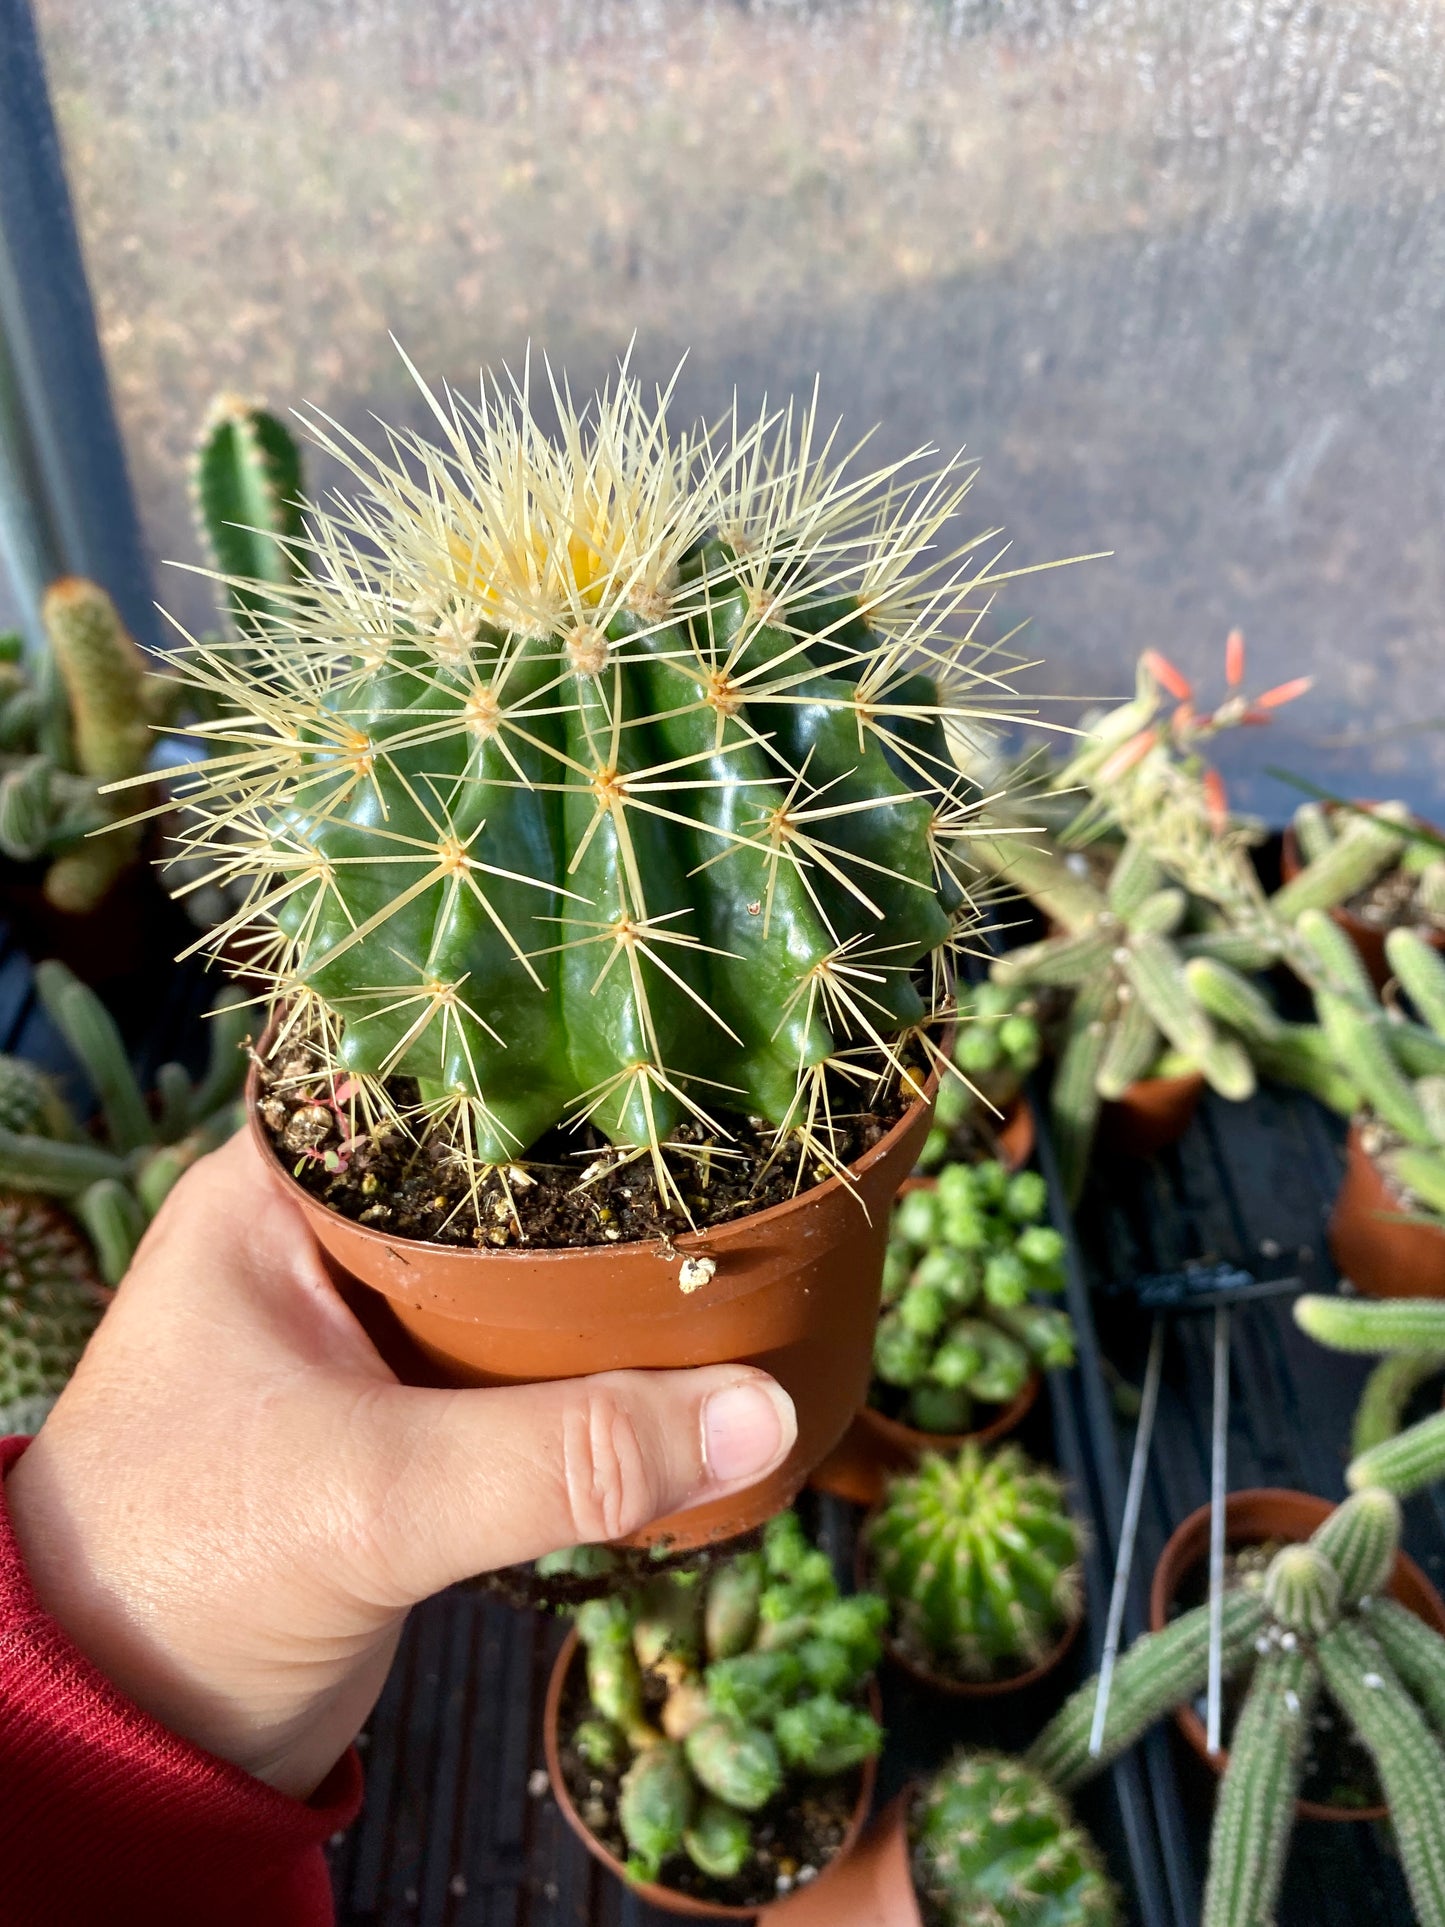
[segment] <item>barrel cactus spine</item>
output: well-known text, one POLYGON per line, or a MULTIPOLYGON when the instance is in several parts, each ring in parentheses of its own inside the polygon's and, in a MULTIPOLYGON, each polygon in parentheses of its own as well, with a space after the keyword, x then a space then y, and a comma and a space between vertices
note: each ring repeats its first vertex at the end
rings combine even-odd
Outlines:
POLYGON ((398 438, 414 474, 326 427, 316 437, 353 472, 358 498, 343 512, 307 509, 307 578, 257 595, 247 651, 182 651, 177 666, 223 713, 206 729, 225 751, 181 780, 220 870, 252 882, 246 907, 215 939, 254 924, 270 931, 277 998, 310 1000, 339 1076, 359 1080, 371 1104, 395 1118, 394 1079, 417 1080, 409 1125, 450 1136, 479 1168, 515 1163, 558 1122, 587 1122, 618 1147, 651 1154, 665 1196, 682 1196, 662 1151, 684 1125, 718 1137, 730 1115, 756 1118, 834 1169, 838 1090, 917 1089, 932 1045, 920 1040, 951 1006, 950 956, 970 914, 953 848, 969 812, 943 730, 977 709, 983 681, 948 628, 988 572, 958 559, 919 560, 946 532, 970 479, 950 464, 907 488, 893 468, 865 477, 819 453, 813 412, 678 437, 625 373, 584 420, 562 396, 560 441, 544 438, 526 393, 432 398, 443 445, 398 438))

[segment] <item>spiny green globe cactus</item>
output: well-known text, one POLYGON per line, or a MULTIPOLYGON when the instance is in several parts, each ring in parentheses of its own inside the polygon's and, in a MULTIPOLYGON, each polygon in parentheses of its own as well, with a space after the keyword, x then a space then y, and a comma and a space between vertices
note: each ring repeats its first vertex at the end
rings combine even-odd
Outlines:
POLYGON ((729 1114, 800 1132, 828 1163, 837 1080, 856 1096, 906 1075, 898 1043, 949 1007, 945 960, 967 911, 950 852, 967 810, 944 724, 978 714, 984 679, 948 628, 989 572, 947 549, 947 528, 968 484, 950 463, 909 483, 895 464, 868 476, 834 460, 811 411, 677 435, 626 374, 584 412, 559 393, 560 438, 540 430, 525 386, 430 399, 440 443, 398 434, 390 460, 329 429, 316 436, 354 475, 359 492, 340 510, 308 510, 308 576, 258 585, 244 646, 184 652, 179 668, 221 711, 206 729, 216 753, 187 780, 220 874, 252 883, 237 923, 266 934, 278 998, 299 1002, 345 1072, 362 1078, 368 1104, 428 1120, 483 1164, 515 1161, 558 1121, 586 1119, 615 1144, 656 1149, 685 1121, 718 1128, 729 1114))
POLYGON ((64 1388, 104 1308, 105 1296, 86 1245, 57 1210, 36 1198, 0 1193, 0 1435, 37 1430, 58 1393, 64 1388))
POLYGON ((1066 1802, 1025 1762, 988 1752, 965 1752, 947 1764, 923 1791, 911 1814, 915 1877, 942 1927, 1113 1927, 1120 1919, 1117 1898, 1091 1839, 1073 1818, 1066 1802))
POLYGON ((760 1552, 740 1555, 703 1578, 697 1573, 659 1575, 633 1597, 593 1600, 578 1610, 575 1622, 585 1653, 590 1711, 573 1734, 573 1747, 589 1768, 618 1776, 618 1820, 630 1849, 629 1871, 637 1879, 655 1880, 669 1859, 680 1853, 711 1878, 728 1879, 742 1870, 754 1849, 751 1816, 784 1792, 792 1776, 826 1778, 848 1771, 880 1750, 882 1731, 856 1697, 878 1658, 885 1602, 870 1593, 841 1598, 828 1556, 808 1542, 794 1513, 769 1521, 760 1552))

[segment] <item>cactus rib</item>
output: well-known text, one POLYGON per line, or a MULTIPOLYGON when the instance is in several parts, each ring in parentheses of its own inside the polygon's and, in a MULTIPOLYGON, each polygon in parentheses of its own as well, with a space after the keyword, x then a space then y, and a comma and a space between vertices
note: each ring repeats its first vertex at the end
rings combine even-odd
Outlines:
POLYGON ((1403 1498, 1445 1476, 1445 1412, 1435 1413, 1354 1459, 1347 1469, 1347 1482, 1354 1492, 1375 1484, 1403 1498))
POLYGON ((1271 1920, 1285 1865, 1311 1715, 1319 1684, 1320 1668, 1307 1650, 1271 1651, 1256 1664, 1243 1710, 1230 1739, 1229 1762, 1220 1788, 1211 1834, 1208 1873, 1200 1927, 1251 1927, 1257 1922, 1271 1920))

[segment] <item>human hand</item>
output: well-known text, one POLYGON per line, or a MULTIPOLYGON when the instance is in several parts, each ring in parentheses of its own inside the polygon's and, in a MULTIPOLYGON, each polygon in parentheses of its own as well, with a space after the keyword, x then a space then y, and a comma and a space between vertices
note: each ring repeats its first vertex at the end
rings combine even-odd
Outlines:
POLYGON ((568 1546, 618 1538, 669 1512, 756 1483, 783 1460, 796 1435, 792 1403, 771 1378, 743 1365, 629 1373, 491 1390, 439 1391, 400 1386, 330 1282, 302 1218, 242 1134, 185 1175, 152 1226, 69 1387, 6 1481, 6 1498, 39 1600, 110 1680, 165 1725, 285 1792, 304 1797, 319 1784, 359 1728, 382 1688, 408 1608, 451 1582, 568 1546))

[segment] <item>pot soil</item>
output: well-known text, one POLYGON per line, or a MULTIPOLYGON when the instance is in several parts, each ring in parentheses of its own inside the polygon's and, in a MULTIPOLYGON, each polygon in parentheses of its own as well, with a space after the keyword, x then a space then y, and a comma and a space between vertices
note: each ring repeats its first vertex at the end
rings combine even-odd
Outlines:
MULTIPOLYGON (((1334 1508, 1330 1501, 1290 1490, 1263 1487, 1230 1495, 1226 1503, 1226 1545, 1231 1548, 1299 1543, 1309 1538, 1334 1508)), ((1156 1567, 1150 1595, 1150 1629, 1162 1630, 1208 1559, 1211 1508, 1207 1505, 1190 1515, 1169 1538, 1156 1567)), ((1402 1552, 1397 1558, 1389 1589, 1389 1595, 1445 1636, 1445 1603, 1416 1564, 1402 1552)), ((1330 1822, 1385 1819, 1388 1810, 1382 1805, 1337 1805, 1302 1798, 1295 1804, 1299 1817, 1330 1822)), ((1215 1773, 1222 1773, 1228 1761, 1227 1750, 1215 1757, 1208 1753, 1205 1725, 1191 1706, 1176 1710, 1176 1723, 1191 1748, 1215 1773)))
POLYGON ((761 1917, 768 1927, 924 1927, 912 1875, 908 1833, 909 1817, 916 1790, 912 1785, 904 1788, 870 1824, 852 1851, 835 1862, 823 1889, 814 1881, 766 1910, 761 1917))
POLYGON ((1328 1221, 1328 1243, 1337 1270, 1365 1294, 1382 1297, 1445 1297, 1445 1231, 1411 1217, 1409 1205, 1393 1193, 1369 1152, 1359 1120, 1351 1124, 1347 1142, 1346 1174, 1328 1221))
POLYGON ((1181 1076, 1144 1078, 1129 1086, 1119 1099, 1103 1105, 1100 1122, 1100 1141, 1111 1151, 1135 1157, 1147 1157, 1181 1140, 1194 1117, 1205 1087, 1204 1075, 1192 1071, 1181 1076))
MULTIPOLYGON (((585 1766, 561 1739, 562 1724, 580 1718, 586 1706, 585 1685, 576 1664, 581 1649, 575 1630, 570 1632, 552 1668, 544 1709, 544 1749, 552 1791, 567 1824, 597 1859, 644 1902, 670 1914, 689 1918, 751 1920, 775 1902, 780 1883, 793 1880, 801 1866, 816 1869, 803 1890, 809 1894, 826 1883, 825 1900, 832 1894, 836 1869, 847 1860, 864 1826, 876 1780, 876 1761, 871 1760, 847 1774, 795 1788, 753 1816, 758 1857, 733 1881, 711 1881, 683 1859, 678 1863, 678 1886, 628 1881, 623 1862, 625 1843, 616 1822, 616 1780, 585 1766), (598 1830, 582 1816, 586 1807, 598 1830)), ((878 1718, 882 1706, 875 1686, 869 1685, 870 1708, 878 1718)))
MULTIPOLYGON (((1383 943, 1390 929, 1401 926, 1414 927, 1427 942, 1445 950, 1445 932, 1419 916, 1416 904, 1414 879, 1396 868, 1386 873, 1358 897, 1329 911, 1332 918, 1350 937, 1378 991, 1383 989, 1392 975, 1383 943)), ((1283 833, 1281 851, 1281 879, 1288 884, 1304 867, 1295 832, 1291 825, 1283 833)), ((1418 817, 1413 821, 1418 829, 1435 829, 1418 817)))
POLYGON ((334 1273, 383 1293, 404 1329, 449 1384, 490 1385, 563 1379, 617 1368, 664 1369, 737 1360, 767 1370, 789 1390, 798 1414, 795 1448, 777 1472, 744 1492, 654 1522, 626 1543, 680 1548, 738 1536, 787 1506, 841 1437, 867 1394, 890 1202, 911 1168, 927 1133, 938 1076, 850 1167, 851 1185, 835 1177, 770 1207, 683 1236, 571 1247, 479 1249, 401 1237, 331 1211, 282 1164, 258 1109, 262 1078, 255 1062, 247 1082, 247 1114, 253 1139, 302 1213, 334 1273), (685 1292, 680 1281, 689 1259, 705 1274, 685 1292))

